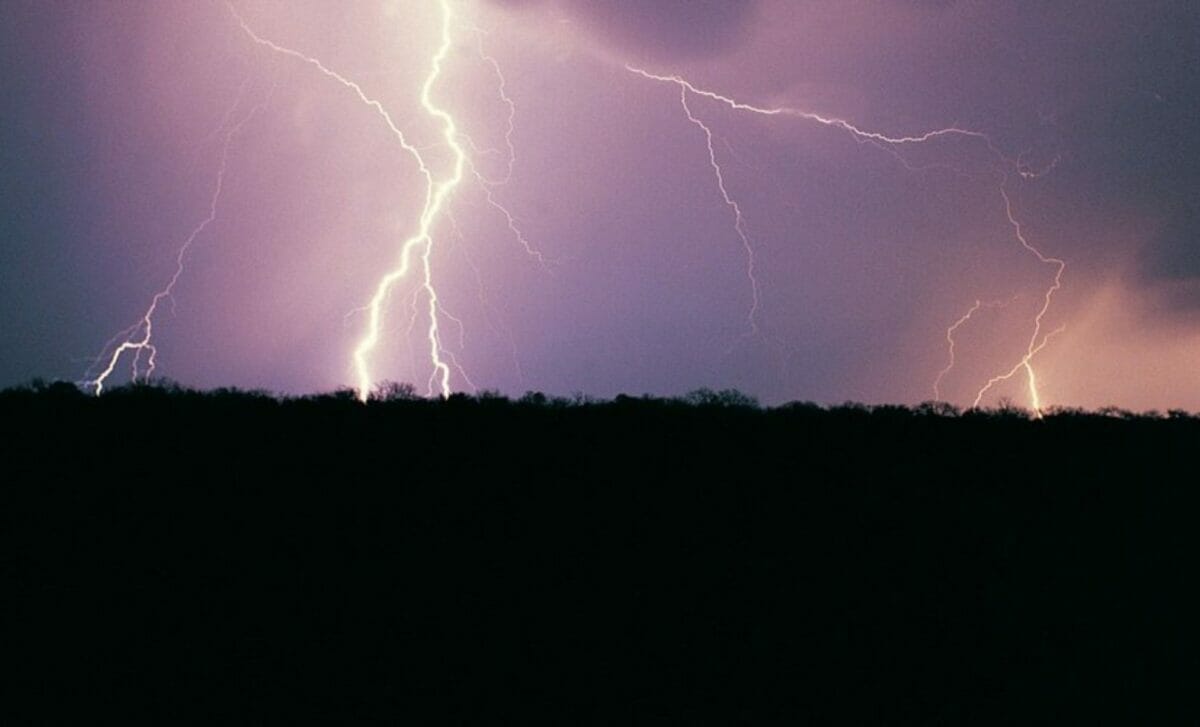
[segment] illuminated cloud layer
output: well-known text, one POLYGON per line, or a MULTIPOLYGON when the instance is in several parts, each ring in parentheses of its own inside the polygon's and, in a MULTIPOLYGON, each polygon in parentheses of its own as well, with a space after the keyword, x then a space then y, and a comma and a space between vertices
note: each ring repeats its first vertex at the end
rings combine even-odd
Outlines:
POLYGON ((944 2, 594 2, 563 0, 338 3, 219 0, 209 3, 11 5, 0 11, 7 115, 0 121, 5 214, 0 313, 0 384, 38 376, 114 384, 151 371, 197 386, 247 386, 297 392, 404 379, 435 394, 480 388, 603 395, 735 386, 771 402, 795 399, 917 402, 937 395, 965 406, 1011 398, 1021 404, 1200 408, 1200 254, 1195 241, 1200 157, 1196 146, 1198 11, 1182 2, 1064 4, 944 2))

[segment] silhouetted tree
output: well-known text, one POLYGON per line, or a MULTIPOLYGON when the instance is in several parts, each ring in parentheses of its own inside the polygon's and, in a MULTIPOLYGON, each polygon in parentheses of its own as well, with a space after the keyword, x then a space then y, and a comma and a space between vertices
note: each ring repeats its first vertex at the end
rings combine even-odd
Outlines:
POLYGON ((518 403, 525 406, 540 407, 546 406, 548 399, 545 393, 533 391, 527 391, 518 401, 518 403))
POLYGON ((759 409, 759 402, 755 398, 734 389, 728 389, 717 391, 707 388, 700 388, 690 392, 683 397, 684 401, 695 406, 752 409, 759 409))
POLYGON ((958 407, 948 402, 942 401, 926 401, 919 404, 915 409, 915 413, 925 416, 929 416, 951 418, 959 416, 962 412, 958 407))
POLYGON ((383 402, 387 403, 413 401, 421 398, 414 385, 408 382, 399 382, 387 380, 378 383, 372 390, 369 399, 371 401, 383 402))

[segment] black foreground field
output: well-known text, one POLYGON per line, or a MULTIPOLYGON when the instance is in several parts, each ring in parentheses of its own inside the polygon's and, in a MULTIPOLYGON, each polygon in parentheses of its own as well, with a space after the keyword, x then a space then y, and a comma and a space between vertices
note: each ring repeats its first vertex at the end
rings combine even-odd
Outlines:
POLYGON ((3 660, 17 675, 5 683, 7 724, 51 724, 80 711, 96 724, 118 715, 150 724, 905 724, 1054 723, 1194 724, 1196 719, 1198 490, 1195 466, 1200 418, 1061 411, 1036 422, 1014 411, 960 414, 942 407, 759 407, 735 393, 698 392, 684 401, 620 397, 611 403, 459 396, 436 402, 409 398, 402 388, 364 407, 346 393, 282 401, 263 395, 135 386, 92 399, 63 384, 0 392, 0 598, 3 604, 3 660))

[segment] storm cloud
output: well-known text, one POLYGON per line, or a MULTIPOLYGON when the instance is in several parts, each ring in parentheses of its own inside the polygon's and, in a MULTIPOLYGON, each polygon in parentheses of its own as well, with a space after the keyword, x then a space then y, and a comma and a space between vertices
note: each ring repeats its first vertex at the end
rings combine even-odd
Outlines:
MULTIPOLYGON (((737 387, 766 401, 921 401, 946 360, 945 331, 976 299, 1005 301, 960 330, 958 364, 942 389, 959 404, 1019 356, 1052 273, 1017 244, 985 148, 960 139, 904 150, 904 160, 835 130, 793 119, 752 117, 699 98, 690 107, 709 127, 729 192, 739 201, 757 255, 762 336, 746 336, 749 290, 745 254, 714 180, 703 132, 684 115, 677 88, 628 73, 627 61, 753 102, 820 111, 884 133, 909 133, 955 125, 986 132, 1004 154, 1050 174, 1008 181, 1014 208, 1029 239, 1069 264, 1045 323, 1065 329, 1037 359, 1047 401, 1052 403, 1200 408, 1200 244, 1200 7, 1182 0, 950 1, 817 0, 695 1, 476 0, 459 5, 503 73, 514 105, 512 178, 492 191, 554 265, 551 275, 530 262, 476 184, 453 201, 454 224, 438 228, 434 265, 444 304, 464 325, 447 324, 446 341, 480 387, 604 395, 737 387)), ((207 211, 222 120, 260 102, 264 108, 235 141, 218 218, 197 243, 171 309, 159 325, 161 372, 189 384, 258 386, 286 391, 326 389, 348 382, 348 352, 362 329, 356 312, 420 210, 420 175, 374 113, 311 68, 248 43, 222 3, 5 3, 0 6, 2 240, 0 252, 0 385, 38 377, 76 379, 109 336, 134 321, 171 267, 179 241, 207 211)), ((235 6, 262 35, 314 56, 363 84, 442 170, 447 160, 436 129, 417 101, 435 39, 434 3, 343 3, 235 0, 235 6)), ((479 55, 475 36, 462 35, 433 92, 479 149, 480 171, 502 178, 508 113, 494 71, 479 55)), ((389 343, 379 356, 381 377, 424 383, 419 347, 407 338, 408 292, 388 310, 389 343)), ((1022 400, 1016 384, 995 393, 1022 400)))
POLYGON ((620 48, 659 59, 684 58, 720 54, 742 39, 748 25, 755 16, 759 4, 757 0, 489 0, 494 3, 508 8, 552 10, 579 21, 605 42, 620 48))

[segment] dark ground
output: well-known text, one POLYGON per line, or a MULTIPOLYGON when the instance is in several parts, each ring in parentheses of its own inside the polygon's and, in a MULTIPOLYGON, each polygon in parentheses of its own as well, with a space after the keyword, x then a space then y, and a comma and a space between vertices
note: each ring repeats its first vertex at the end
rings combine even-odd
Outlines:
POLYGON ((791 406, 761 411, 732 394, 692 396, 692 402, 626 398, 601 403, 456 397, 442 403, 396 398, 363 406, 347 394, 281 402, 267 396, 136 387, 92 399, 58 384, 0 392, 0 597, 4 615, 0 656, 19 676, 6 681, 0 711, 23 711, 7 724, 59 723, 62 714, 132 717, 150 724, 326 723, 335 724, 762 724, 1195 723, 1198 657, 1196 578, 1200 419, 1067 412, 1033 422, 1013 411, 955 415, 933 409, 791 406))

